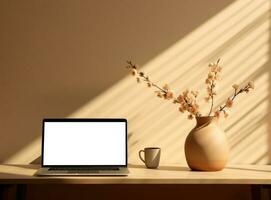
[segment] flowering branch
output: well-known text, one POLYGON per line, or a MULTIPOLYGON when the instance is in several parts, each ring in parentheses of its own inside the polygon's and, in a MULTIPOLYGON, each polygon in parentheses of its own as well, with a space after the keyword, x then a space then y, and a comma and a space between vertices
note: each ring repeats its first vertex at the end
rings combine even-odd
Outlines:
POLYGON ((127 67, 131 72, 133 76, 136 76, 136 79, 139 84, 142 80, 146 82, 148 87, 152 87, 152 86, 158 89, 158 91, 155 91, 158 97, 162 98, 162 97, 167 100, 173 99, 173 103, 176 104, 180 104, 179 110, 180 112, 184 112, 186 111, 190 113, 188 116, 189 119, 193 119, 195 115, 196 116, 200 116, 199 110, 199 105, 198 105, 196 100, 198 93, 197 91, 192 91, 186 90, 183 94, 178 96, 179 97, 175 99, 173 91, 170 88, 168 84, 166 84, 162 87, 159 86, 150 80, 150 78, 143 73, 145 72, 139 71, 138 70, 138 66, 134 64, 130 61, 127 61, 128 66, 127 67))
POLYGON ((225 102, 223 106, 220 106, 219 111, 218 109, 215 113, 215 117, 219 118, 220 117, 220 113, 222 112, 224 113, 224 117, 228 117, 229 113, 229 111, 228 111, 233 105, 233 102, 236 97, 242 93, 246 92, 247 94, 250 90, 254 89, 254 83, 250 81, 250 82, 247 83, 243 88, 239 89, 239 85, 235 84, 232 86, 234 89, 234 94, 230 97, 227 99, 226 104, 225 102), (229 109, 227 110, 225 109, 227 108, 229 109))
POLYGON ((172 99, 173 97, 173 91, 171 91, 168 85, 169 84, 166 84, 162 87, 158 86, 158 85, 151 81, 150 81, 149 77, 144 74, 144 72, 138 71, 138 69, 137 65, 133 64, 131 61, 127 61, 128 66, 126 67, 131 70, 132 75, 136 76, 137 82, 140 83, 142 78, 145 83, 146 81, 148 87, 150 87, 152 86, 158 89, 160 91, 156 91, 158 97, 164 97, 166 99, 172 99))
MULTIPOLYGON (((130 61, 127 61, 128 66, 127 67, 131 72, 132 75, 135 76, 138 83, 142 81, 146 82, 148 87, 154 87, 159 90, 155 91, 157 96, 166 100, 170 100, 173 99, 173 104, 179 104, 179 111, 183 113, 186 111, 188 112, 188 119, 192 119, 196 117, 202 116, 199 110, 199 106, 197 102, 198 91, 194 91, 186 90, 176 97, 175 98, 174 93, 170 88, 168 84, 166 84, 162 87, 153 82, 149 78, 149 76, 145 75, 142 71, 138 71, 138 66, 134 64, 130 61)), ((214 96, 217 95, 216 88, 217 90, 217 84, 216 82, 222 69, 219 65, 220 58, 216 63, 210 63, 209 66, 210 70, 207 78, 205 82, 207 86, 207 90, 208 96, 204 98, 208 102, 211 100, 210 112, 209 110, 208 116, 212 115, 214 104, 214 96)), ((233 85, 234 91, 233 95, 227 99, 226 103, 222 106, 220 106, 218 110, 213 113, 215 117, 219 118, 221 112, 223 112, 225 117, 229 116, 228 111, 232 106, 234 99, 240 94, 244 92, 248 93, 252 89, 254 89, 254 85, 253 82, 249 82, 248 84, 239 90, 239 86, 236 84, 233 85)))
POLYGON ((183 113, 186 111, 187 111, 191 114, 188 115, 188 119, 193 119, 195 115, 195 117, 197 117, 201 116, 200 112, 199 111, 199 105, 197 103, 197 99, 198 93, 197 91, 193 91, 185 90, 183 93, 178 96, 177 101, 180 104, 179 111, 183 113))
POLYGON ((220 59, 218 59, 216 63, 210 63, 209 65, 210 69, 210 73, 209 71, 208 76, 205 82, 207 86, 207 88, 208 96, 204 99, 208 102, 209 102, 211 98, 211 105, 210 110, 208 114, 208 116, 210 116, 213 110, 214 102, 214 96, 217 95, 216 88, 216 80, 218 80, 218 73, 221 72, 222 68, 219 65, 219 63, 220 59))

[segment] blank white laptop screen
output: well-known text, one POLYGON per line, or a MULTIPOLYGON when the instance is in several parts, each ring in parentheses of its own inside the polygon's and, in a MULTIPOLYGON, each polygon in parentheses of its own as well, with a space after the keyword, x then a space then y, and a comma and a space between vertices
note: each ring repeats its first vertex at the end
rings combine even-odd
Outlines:
POLYGON ((126 165, 126 122, 121 121, 119 122, 72 122, 67 121, 63 122, 44 122, 43 149, 43 166, 74 165, 78 166, 83 165, 121 165, 126 165))

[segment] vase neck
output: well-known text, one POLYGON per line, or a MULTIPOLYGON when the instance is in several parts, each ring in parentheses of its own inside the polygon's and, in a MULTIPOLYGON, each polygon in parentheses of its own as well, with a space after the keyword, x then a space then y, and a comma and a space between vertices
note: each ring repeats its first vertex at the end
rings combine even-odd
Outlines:
POLYGON ((206 126, 212 122, 214 118, 213 116, 204 116, 202 117, 196 117, 197 124, 196 127, 199 127, 206 126))

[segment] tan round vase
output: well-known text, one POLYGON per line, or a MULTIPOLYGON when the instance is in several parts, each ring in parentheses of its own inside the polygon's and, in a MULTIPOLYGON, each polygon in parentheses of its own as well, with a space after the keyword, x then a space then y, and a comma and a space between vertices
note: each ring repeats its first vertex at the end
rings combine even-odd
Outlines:
POLYGON ((195 127, 191 131, 187 137, 185 143, 185 154, 186 160, 189 166, 192 170, 207 171, 215 171, 222 170, 225 166, 227 162, 229 154, 229 150, 228 146, 227 139, 224 132, 217 125, 216 120, 212 117, 196 117, 197 123, 195 127))

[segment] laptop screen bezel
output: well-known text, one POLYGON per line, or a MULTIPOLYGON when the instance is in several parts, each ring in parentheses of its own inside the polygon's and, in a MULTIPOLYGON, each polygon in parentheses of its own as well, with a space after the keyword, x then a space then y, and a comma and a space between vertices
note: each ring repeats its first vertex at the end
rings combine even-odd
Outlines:
POLYGON ((45 118, 44 120, 43 118, 42 129, 42 146, 41 150, 42 154, 41 159, 41 163, 42 167, 86 167, 104 167, 102 168, 109 167, 127 167, 128 157, 128 153, 127 134, 127 119, 121 118, 61 118, 63 119, 57 118, 45 118), (125 164, 123 165, 45 165, 44 162, 44 142, 45 126, 45 122, 125 122, 125 164))

